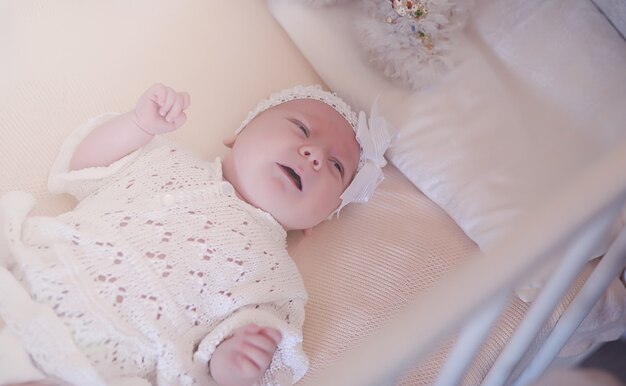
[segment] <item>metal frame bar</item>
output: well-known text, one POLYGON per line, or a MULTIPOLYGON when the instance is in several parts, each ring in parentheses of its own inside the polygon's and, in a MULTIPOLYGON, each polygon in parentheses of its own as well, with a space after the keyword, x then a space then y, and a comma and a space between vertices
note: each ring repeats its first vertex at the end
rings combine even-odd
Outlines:
POLYGON ((604 291, 616 277, 618 277, 626 264, 626 229, 624 229, 596 267, 583 287, 563 314, 535 357, 515 384, 517 386, 528 384, 540 376, 548 367, 593 306, 598 300, 604 291))
POLYGON ((487 336, 493 325, 501 314, 509 299, 509 296, 500 295, 499 299, 494 300, 474 316, 460 334, 454 347, 441 370, 436 382, 434 386, 440 386, 455 385, 459 384, 467 368, 473 360, 474 356, 487 336))
POLYGON ((612 215, 607 218, 601 218, 591 225, 591 229, 573 242, 566 255, 561 261, 555 272, 531 306, 510 340, 492 366, 483 383, 484 386, 495 386, 504 384, 506 380, 510 378, 517 365, 529 348, 535 338, 562 298, 587 262, 589 257, 597 245, 597 241, 612 225, 615 219, 612 215))

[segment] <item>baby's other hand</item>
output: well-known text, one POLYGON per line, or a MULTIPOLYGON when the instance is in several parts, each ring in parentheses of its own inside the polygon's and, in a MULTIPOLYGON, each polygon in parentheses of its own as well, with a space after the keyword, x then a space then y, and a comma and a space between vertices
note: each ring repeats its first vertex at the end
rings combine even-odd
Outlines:
POLYGON ((248 324, 234 332, 232 337, 222 342, 217 348, 210 362, 211 375, 218 384, 231 386, 248 386, 260 379, 268 368, 279 343, 282 339, 281 333, 276 329, 258 326, 254 324, 248 324))
POLYGON ((173 89, 162 84, 158 83, 147 89, 140 98, 134 111, 135 119, 135 123, 143 130, 151 134, 161 134, 176 130, 182 126, 186 121, 187 117, 184 110, 188 108, 190 104, 190 98, 187 92, 177 92, 173 89))

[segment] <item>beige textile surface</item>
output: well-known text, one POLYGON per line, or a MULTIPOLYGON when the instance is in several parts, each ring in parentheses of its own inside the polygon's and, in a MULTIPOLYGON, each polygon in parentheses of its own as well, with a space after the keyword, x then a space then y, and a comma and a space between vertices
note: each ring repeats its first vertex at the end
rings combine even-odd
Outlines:
MULTIPOLYGON (((123 111, 131 108, 143 90, 156 81, 189 91, 193 99, 186 127, 170 136, 209 158, 224 151, 220 141, 233 130, 260 98, 275 90, 293 85, 320 82, 319 78, 271 16, 261 1, 240 2, 147 0, 94 2, 70 2, 58 0, 0 0, 0 194, 17 189, 32 191, 39 200, 36 214, 57 214, 72 207, 73 203, 68 197, 54 196, 46 192, 47 173, 63 140, 71 130, 89 118, 106 111, 123 111)), ((427 199, 396 170, 390 167, 386 169, 387 179, 370 205, 349 207, 343 211, 340 221, 325 223, 307 239, 292 234, 293 252, 304 275, 310 295, 305 326, 305 349, 312 360, 310 374, 315 374, 374 328, 385 322, 417 293, 429 287, 457 262, 469 256, 477 248, 441 209, 427 199)), ((523 314, 526 306, 516 301, 472 367, 468 383, 477 385, 523 314)), ((440 367, 441 352, 431 361, 409 374, 402 384, 429 384, 440 367)))

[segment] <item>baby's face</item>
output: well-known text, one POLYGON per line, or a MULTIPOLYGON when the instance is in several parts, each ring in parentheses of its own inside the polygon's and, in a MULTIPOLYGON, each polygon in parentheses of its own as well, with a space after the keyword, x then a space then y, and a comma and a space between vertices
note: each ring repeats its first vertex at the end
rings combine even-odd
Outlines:
POLYGON ((326 219, 340 204, 340 196, 350 183, 355 174, 359 161, 360 149, 353 130, 347 121, 331 107, 320 101, 304 99, 286 102, 265 111, 253 119, 236 138, 231 151, 224 159, 225 175, 238 192, 247 202, 268 212, 287 230, 311 228, 326 219))

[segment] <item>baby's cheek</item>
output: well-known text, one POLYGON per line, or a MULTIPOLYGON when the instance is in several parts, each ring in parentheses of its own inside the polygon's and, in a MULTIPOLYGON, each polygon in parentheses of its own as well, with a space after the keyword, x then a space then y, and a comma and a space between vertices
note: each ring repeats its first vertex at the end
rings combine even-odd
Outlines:
POLYGON ((317 214, 324 220, 340 206, 341 200, 340 196, 342 192, 337 190, 333 192, 327 192, 327 194, 323 201, 320 205, 318 209, 319 213, 317 214))

